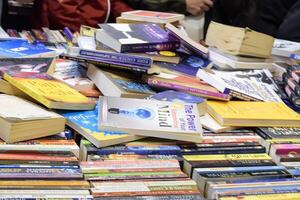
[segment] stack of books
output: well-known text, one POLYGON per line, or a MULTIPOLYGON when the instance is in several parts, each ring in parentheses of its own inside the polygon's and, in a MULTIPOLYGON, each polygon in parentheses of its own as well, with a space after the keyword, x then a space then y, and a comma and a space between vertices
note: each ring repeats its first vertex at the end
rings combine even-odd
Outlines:
POLYGON ((300 116, 297 112, 298 74, 300 67, 286 58, 297 50, 278 50, 273 38, 251 30, 226 26, 213 22, 209 29, 207 39, 208 48, 191 39, 178 26, 183 15, 142 11, 123 13, 116 24, 100 24, 98 28, 82 26, 79 34, 73 33, 67 28, 63 30, 51 30, 47 28, 19 32, 15 30, 1 30, 0 55, 0 122, 0 198, 97 199, 182 199, 186 200, 239 199, 277 199, 281 196, 293 199, 299 198, 299 138, 300 116), (56 136, 67 128, 72 134, 56 136), (272 48, 276 58, 271 56, 272 48))

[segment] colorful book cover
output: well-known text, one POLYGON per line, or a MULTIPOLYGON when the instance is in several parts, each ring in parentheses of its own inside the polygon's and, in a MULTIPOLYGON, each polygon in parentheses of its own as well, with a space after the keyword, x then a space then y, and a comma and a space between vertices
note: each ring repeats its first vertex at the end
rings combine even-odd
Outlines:
POLYGON ((193 103, 198 104, 206 102, 204 101, 206 100, 200 97, 194 96, 186 93, 174 91, 173 90, 169 90, 167 91, 161 92, 153 95, 149 98, 161 101, 179 102, 186 103, 193 103))
POLYGON ((196 77, 197 73, 199 69, 203 69, 207 67, 211 62, 209 60, 195 56, 191 56, 187 55, 182 57, 180 63, 176 64, 164 62, 156 62, 156 66, 157 65, 160 67, 167 68, 167 69, 187 75, 196 77))
POLYGON ((54 56, 55 54, 55 52, 54 51, 47 48, 42 44, 40 43, 32 44, 22 40, 12 40, 8 41, 0 42, 0 57, 18 58, 25 57, 39 56, 46 55, 50 55, 54 56))
POLYGON ((30 72, 26 72, 13 69, 9 67, 1 68, 1 72, 4 79, 22 91, 38 101, 42 104, 49 108, 58 109, 64 109, 68 110, 77 109, 81 110, 84 109, 94 109, 95 103, 91 102, 89 99, 67 85, 60 81, 45 73, 30 72))
MULTIPOLYGON (((179 40, 174 37, 170 35, 157 24, 101 24, 100 26, 106 33, 120 44, 121 44, 121 48, 119 52, 123 53, 128 52, 146 52, 168 50, 174 50, 179 48, 180 44, 179 40)), ((113 48, 109 42, 103 41, 106 39, 104 38, 100 41, 109 47, 113 48)))
POLYGON ((89 139, 95 146, 99 148, 102 147, 117 144, 121 142, 119 141, 125 141, 123 142, 135 140, 141 138, 122 132, 104 131, 99 129, 98 126, 98 105, 94 110, 88 111, 63 112, 61 113, 67 120, 67 124, 83 135, 85 137, 89 139))
POLYGON ((198 109, 196 104, 188 104, 159 101, 135 99, 111 97, 100 97, 99 104, 99 112, 101 113, 99 116, 99 126, 107 130, 122 131, 120 130, 127 131, 132 134, 179 140, 195 142, 196 141, 201 141, 203 131, 200 122, 198 109))

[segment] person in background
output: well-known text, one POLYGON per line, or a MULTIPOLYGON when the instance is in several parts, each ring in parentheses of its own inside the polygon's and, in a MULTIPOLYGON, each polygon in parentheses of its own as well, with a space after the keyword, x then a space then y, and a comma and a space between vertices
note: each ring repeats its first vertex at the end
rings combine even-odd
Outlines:
POLYGON ((61 29, 65 27, 69 27, 73 31, 79 31, 81 25, 86 25, 94 27, 97 27, 97 24, 102 23, 108 22, 112 18, 120 16, 122 12, 129 11, 133 9, 121 0, 39 0, 36 1, 35 14, 32 20, 35 24, 36 28, 46 27, 50 27, 52 29, 61 29))
POLYGON ((248 27, 256 31, 264 33, 275 37, 280 39, 284 39, 293 41, 300 42, 300 21, 299 23, 300 15, 300 0, 229 0, 214 0, 214 6, 211 12, 210 18, 206 19, 207 24, 212 20, 221 23, 241 27, 248 27))
POLYGON ((127 3, 135 9, 148 10, 154 11, 169 12, 174 12, 189 15, 197 16, 201 15, 205 12, 210 10, 213 5, 213 0, 125 0, 127 3))

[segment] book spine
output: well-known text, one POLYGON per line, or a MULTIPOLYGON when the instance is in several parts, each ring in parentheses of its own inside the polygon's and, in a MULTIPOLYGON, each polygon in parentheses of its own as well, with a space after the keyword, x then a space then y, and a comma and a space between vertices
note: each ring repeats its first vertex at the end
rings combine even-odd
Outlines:
POLYGON ((220 93, 217 93, 200 89, 188 87, 172 83, 166 82, 161 81, 159 80, 148 78, 148 80, 147 82, 150 86, 158 88, 163 88, 172 89, 184 92, 195 94, 201 96, 216 99, 229 101, 229 95, 224 94, 220 93))
POLYGON ((299 154, 300 152, 300 148, 278 148, 275 153, 277 154, 275 155, 287 155, 291 154, 291 155, 295 154, 299 154))
POLYGON ((83 57, 75 57, 64 54, 59 56, 62 57, 60 58, 72 60, 78 62, 88 63, 97 65, 103 67, 109 68, 113 68, 127 70, 141 72, 147 72, 147 69, 143 68, 143 67, 127 65, 123 65, 120 63, 111 63, 103 62, 96 60, 91 59, 83 57))
POLYGON ((144 66, 148 68, 150 68, 152 64, 152 60, 151 58, 135 56, 133 55, 122 54, 106 52, 98 51, 80 50, 79 53, 79 55, 88 57, 92 59, 99 59, 105 61, 103 62, 108 61, 115 62, 133 65, 144 66))
POLYGON ((163 51, 172 51, 178 49, 180 46, 180 42, 178 41, 171 41, 169 42, 158 43, 142 44, 134 44, 122 45, 121 49, 121 53, 127 53, 144 52, 163 51))
POLYGON ((101 200, 148 200, 146 199, 153 200, 205 200, 200 195, 194 194, 196 195, 189 194, 185 194, 183 195, 171 195, 155 196, 157 195, 151 196, 139 196, 121 197, 101 197, 101 200))
POLYGON ((119 149, 121 150, 115 149, 99 149, 95 151, 90 152, 89 150, 87 154, 102 155, 117 154, 132 153, 140 155, 181 155, 181 150, 179 149, 149 149, 143 148, 145 149, 119 149))
POLYGON ((257 148, 245 147, 237 148, 231 147, 229 148, 205 148, 187 149, 183 149, 182 154, 185 155, 193 155, 201 154, 205 155, 214 154, 235 154, 260 153, 265 153, 265 151, 266 151, 264 147, 257 148))
POLYGON ((300 95, 300 87, 296 81, 294 80, 296 79, 290 78, 287 80, 287 86, 288 84, 290 88, 294 91, 296 95, 300 95))

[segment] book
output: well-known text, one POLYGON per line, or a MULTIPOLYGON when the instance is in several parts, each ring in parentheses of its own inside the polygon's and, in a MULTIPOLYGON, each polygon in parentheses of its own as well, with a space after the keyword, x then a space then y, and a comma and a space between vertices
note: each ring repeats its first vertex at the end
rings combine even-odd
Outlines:
POLYGON ((101 127, 105 130, 114 131, 124 131, 136 135, 147 136, 170 139, 195 142, 201 142, 202 128, 200 124, 199 115, 196 104, 188 104, 146 100, 111 97, 100 97, 99 100, 99 121, 99 127, 101 127))
POLYGON ((235 129, 239 129, 239 127, 226 126, 222 126, 212 118, 209 114, 205 114, 205 115, 200 117, 201 123, 203 128, 207 129, 216 133, 221 133, 227 131, 233 130, 235 129))
POLYGON ((9 66, 5 68, 0 68, 1 73, 3 74, 3 78, 11 84, 40 103, 49 108, 57 109, 74 110, 87 110, 95 108, 95 103, 89 100, 89 99, 67 85, 49 75, 45 73, 27 72, 23 72, 15 70, 9 66))
POLYGON ((180 41, 182 47, 183 47, 196 55, 201 57, 208 58, 209 54, 209 50, 205 47, 201 45, 202 44, 196 42, 189 37, 174 26, 172 24, 168 24, 167 23, 166 28, 170 35, 174 36, 176 38, 180 41))
POLYGON ((180 73, 184 75, 193 76, 191 77, 196 77, 198 70, 201 69, 209 68, 211 64, 211 62, 210 61, 199 57, 187 55, 183 55, 181 58, 180 62, 178 64, 174 63, 160 62, 155 62, 154 65, 160 67, 160 68, 164 68, 180 73))
POLYGON ((115 132, 105 131, 101 130, 101 126, 99 129, 98 126, 98 116, 99 118, 98 110, 98 106, 96 106, 94 110, 88 111, 80 111, 62 112, 61 114, 65 117, 67 121, 67 125, 69 126, 83 136, 93 143, 98 148, 117 144, 135 140, 140 139, 141 137, 130 135, 124 132, 115 132))
POLYGON ((65 119, 61 116, 55 113, 46 110, 30 102, 17 97, 3 94, 0 94, 1 107, 0 116, 0 135, 1 139, 8 143, 15 142, 23 141, 56 134, 64 131, 65 125, 65 119))
POLYGON ((266 58, 270 57, 274 41, 274 38, 268 35, 261 33, 255 31, 248 28, 242 28, 226 25, 212 21, 209 26, 206 38, 206 44, 210 46, 216 47, 222 51, 234 55, 240 55, 258 57, 262 58, 266 58))
POLYGON ((270 200, 268 199, 276 200, 280 200, 284 198, 285 199, 295 199, 300 198, 300 194, 299 192, 295 193, 293 193, 287 192, 289 193, 272 194, 265 194, 251 195, 243 196, 243 195, 232 197, 221 197, 220 200, 237 200, 241 199, 246 200, 270 200))
POLYGON ((291 54, 295 53, 295 52, 300 50, 300 43, 295 42, 286 40, 279 39, 275 39, 273 46, 272 52, 272 56, 273 55, 285 57, 290 57, 291 55, 291 54))
POLYGON ((179 48, 180 42, 175 38, 171 36, 157 24, 101 24, 100 26, 103 30, 97 30, 96 35, 96 40, 113 49, 118 52, 124 53, 137 52, 146 52, 168 50, 175 50, 179 48))
POLYGON ((119 63, 133 65, 137 65, 143 67, 147 69, 150 68, 153 62, 152 59, 146 56, 143 56, 131 54, 127 54, 119 53, 111 51, 99 50, 94 50, 75 48, 74 47, 68 49, 68 54, 69 54, 77 56, 81 56, 90 58, 109 63, 119 63))
POLYGON ((187 93, 179 92, 172 90, 166 90, 168 91, 161 92, 150 96, 150 99, 154 99, 160 101, 178 102, 187 103, 193 103, 198 105, 198 107, 199 115, 201 116, 205 115, 207 109, 206 106, 206 100, 200 97, 191 95, 187 93))
POLYGON ((235 70, 240 69, 238 70, 245 69, 270 69, 270 70, 274 68, 274 60, 270 59, 266 59, 253 57, 245 56, 237 56, 222 52, 216 48, 210 46, 209 51, 209 60, 212 61, 213 65, 217 68, 222 69, 233 69, 235 70))
POLYGON ((10 95, 19 96, 19 97, 26 98, 27 95, 25 94, 20 90, 13 86, 9 83, 6 81, 2 79, 0 79, 0 93, 2 93, 10 95))
POLYGON ((144 10, 136 10, 134 11, 124 12, 120 15, 123 19, 139 21, 151 23, 156 23, 160 24, 173 23, 184 19, 185 18, 184 15, 180 14, 172 13, 161 12, 144 10))
POLYGON ((169 180, 167 181, 129 181, 123 182, 119 181, 95 182, 91 182, 92 188, 91 190, 94 197, 123 197, 129 196, 133 199, 135 195, 136 196, 144 195, 149 196, 153 195, 157 196, 161 195, 165 196, 172 195, 200 194, 195 182, 191 180, 169 180))
POLYGON ((225 101, 229 101, 230 97, 230 95, 225 93, 220 92, 215 88, 203 82, 196 78, 189 77, 184 75, 179 75, 164 73, 161 72, 159 75, 154 75, 150 76, 148 75, 144 75, 143 80, 150 86, 157 89, 158 90, 174 90, 178 91, 183 92, 197 96, 203 97, 204 98, 220 100, 225 101))
POLYGON ((108 70, 100 70, 97 66, 93 65, 89 65, 87 75, 95 84, 104 96, 124 97, 131 98, 144 98, 149 96, 155 93, 148 85, 139 81, 137 77, 132 74, 116 71, 108 70))
POLYGON ((28 57, 26 58, 33 57, 52 57, 56 56, 56 52, 47 48, 42 44, 33 44, 26 42, 28 41, 21 40, 17 39, 19 40, 12 40, 1 42, 0 43, 0 57, 13 58, 21 58, 28 57))
POLYGON ((223 103, 225 102, 208 101, 208 113, 222 126, 259 127, 300 127, 300 115, 291 109, 283 103, 275 102, 252 102, 234 101, 223 103))
POLYGON ((278 88, 276 84, 273 79, 272 75, 268 69, 261 70, 231 71, 226 71, 206 69, 200 69, 197 74, 197 77, 219 90, 220 92, 229 94, 236 98, 249 101, 252 100, 257 101, 278 102, 282 102, 281 97, 277 94, 278 88))
POLYGON ((93 82, 87 78, 87 70, 83 66, 78 63, 77 62, 64 59, 55 59, 55 69, 53 74, 51 75, 55 78, 65 83, 74 89, 78 91, 93 89, 95 86, 93 82))

